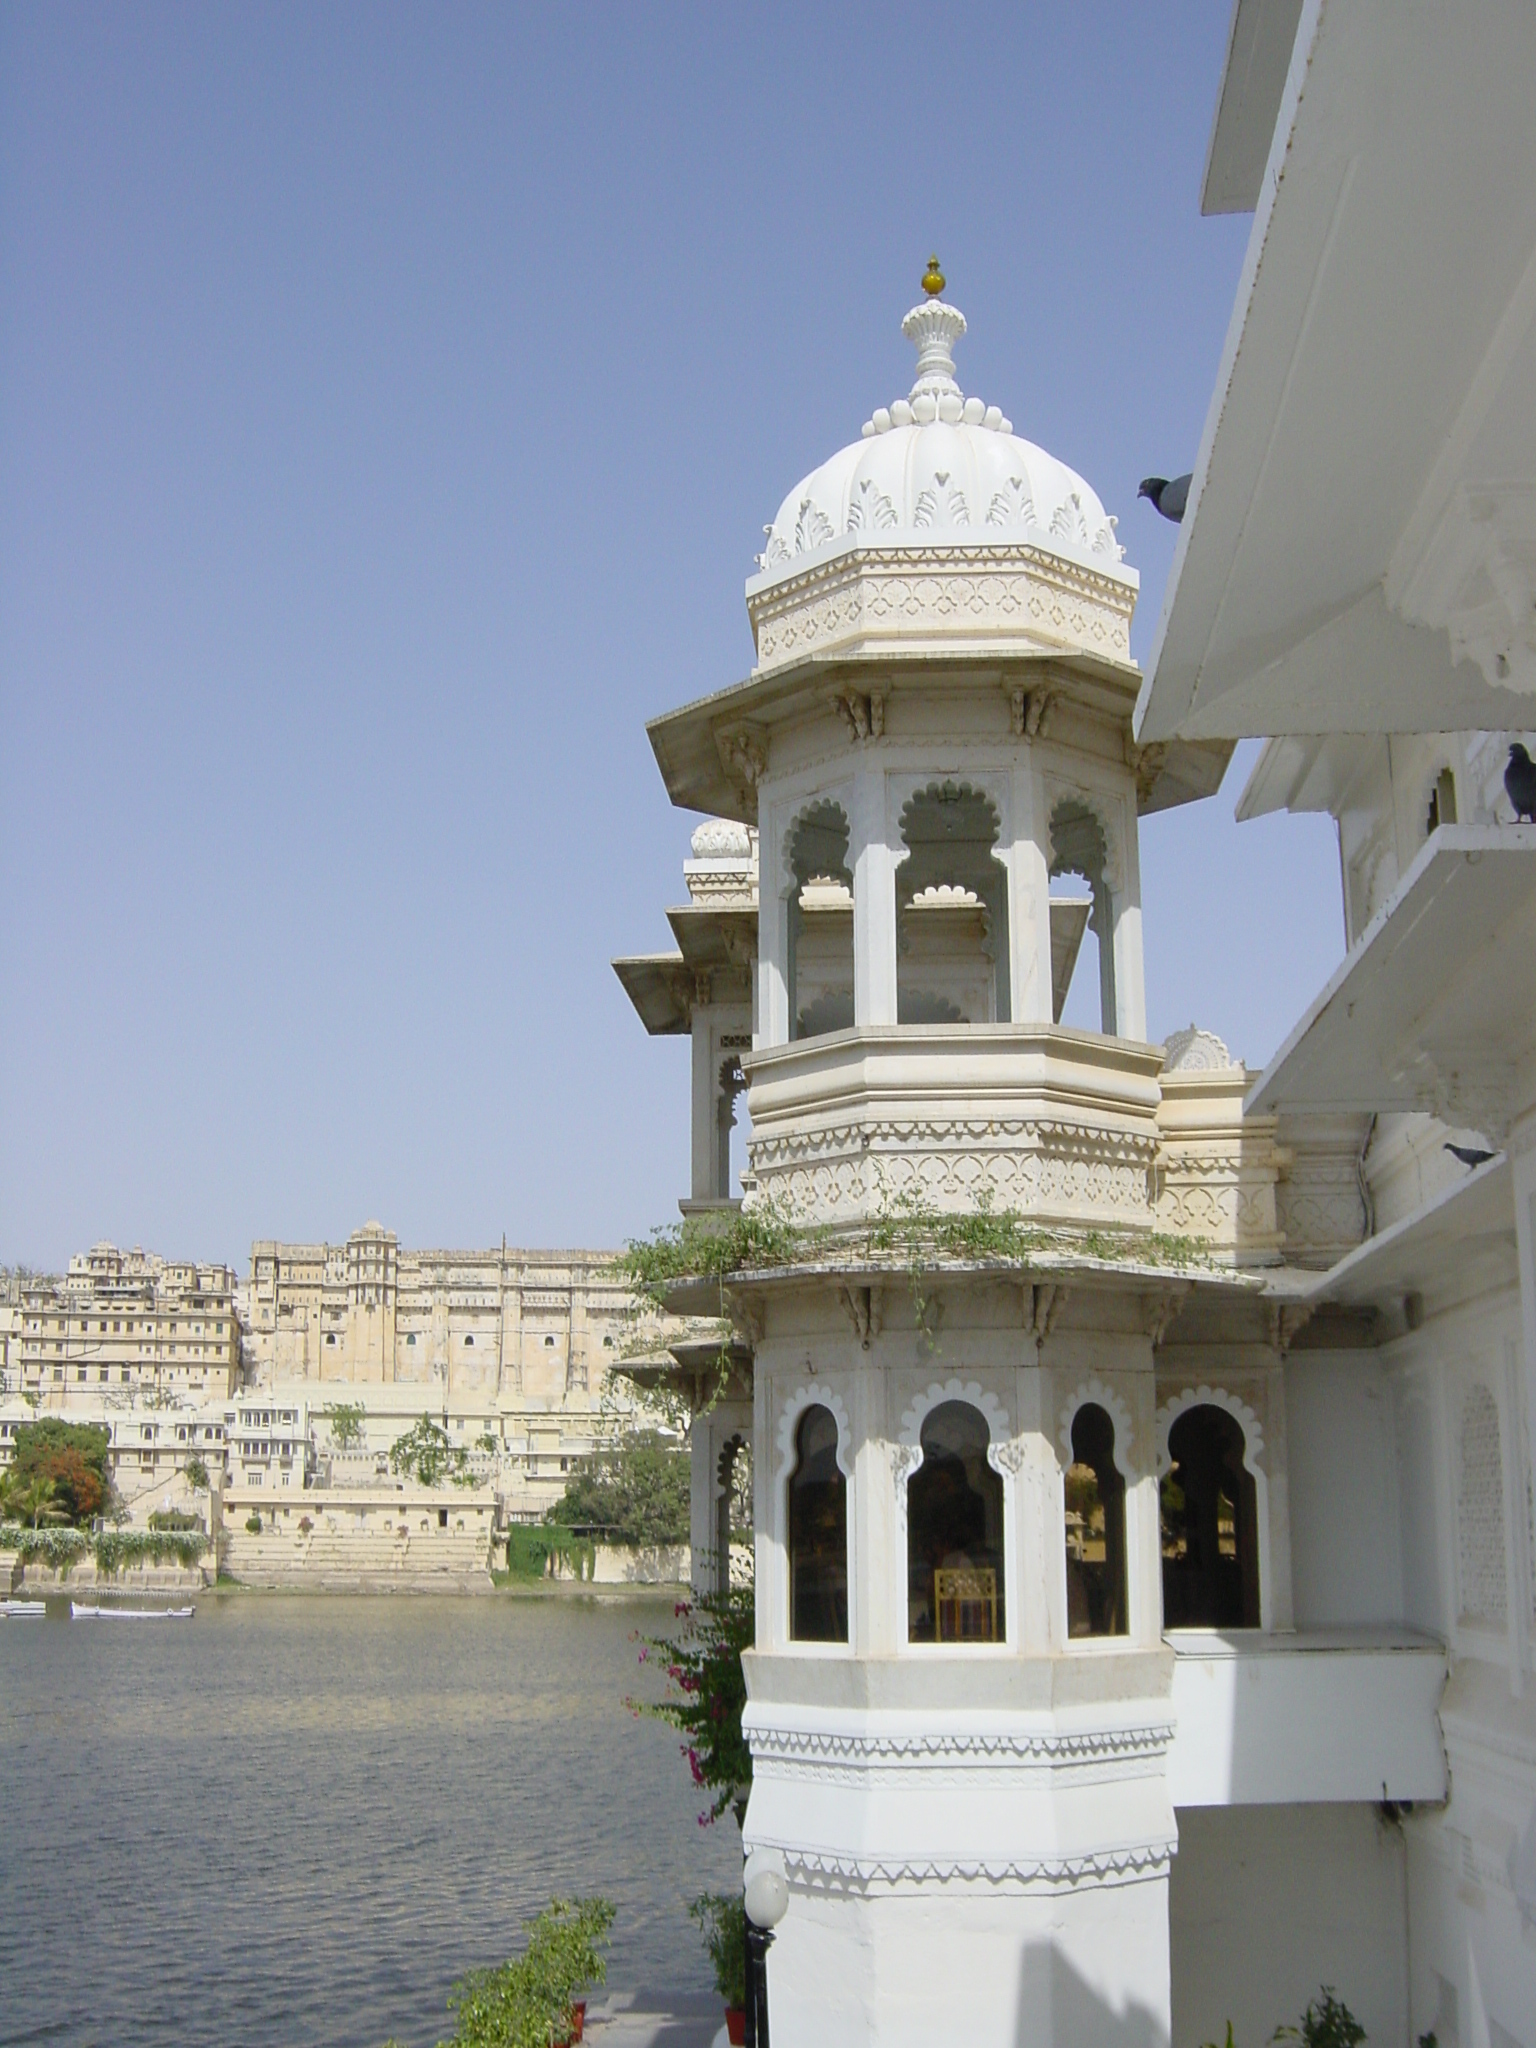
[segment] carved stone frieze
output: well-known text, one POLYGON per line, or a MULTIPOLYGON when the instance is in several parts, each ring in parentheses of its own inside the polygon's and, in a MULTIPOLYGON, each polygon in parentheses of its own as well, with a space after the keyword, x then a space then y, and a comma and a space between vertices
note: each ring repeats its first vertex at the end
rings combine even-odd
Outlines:
POLYGON ((1165 1842, 1142 1844, 1075 1857, 1015 1858, 880 1858, 784 1847, 786 1870, 791 1884, 818 1891, 859 1895, 939 1884, 950 1887, 968 1884, 1028 1892, 1059 1892, 1166 1876, 1176 1844, 1172 1838, 1165 1842))
POLYGON ((757 591, 748 601, 762 668, 852 639, 889 639, 927 632, 958 638, 1015 639, 1038 647, 1082 649, 1128 662, 1130 616, 1135 594, 1121 578, 1096 572, 1041 547, 992 541, 988 546, 860 547, 757 591))
POLYGON ((926 1120, 898 1123, 845 1121, 752 1140, 748 1149, 759 1189, 819 1221, 853 1221, 875 1213, 893 1198, 913 1196, 941 1210, 971 1210, 985 1192, 998 1208, 1126 1227, 1147 1227, 1152 1220, 1148 1178, 1156 1150, 1155 1141, 1138 1134, 1044 1120, 926 1120))
POLYGON ((1161 1758, 1171 1744, 1174 1730, 1169 1722, 1146 1723, 1072 1730, 959 1730, 937 1727, 901 1732, 752 1725, 748 1734, 754 1761, 780 1766, 839 1767, 864 1773, 877 1768, 928 1770, 962 1767, 990 1769, 999 1765, 1055 1768, 1161 1758))

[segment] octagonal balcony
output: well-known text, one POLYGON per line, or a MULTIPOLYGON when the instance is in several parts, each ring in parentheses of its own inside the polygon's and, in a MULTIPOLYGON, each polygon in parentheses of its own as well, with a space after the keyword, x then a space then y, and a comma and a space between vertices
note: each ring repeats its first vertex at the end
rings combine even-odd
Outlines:
POLYGON ((806 1222, 856 1230, 904 1198, 945 1213, 974 1210, 980 1197, 1047 1227, 1120 1230, 1152 1228, 1162 1047, 1053 1025, 866 1025, 755 1051, 746 1062, 753 1133, 749 1153, 758 1191, 806 1222))

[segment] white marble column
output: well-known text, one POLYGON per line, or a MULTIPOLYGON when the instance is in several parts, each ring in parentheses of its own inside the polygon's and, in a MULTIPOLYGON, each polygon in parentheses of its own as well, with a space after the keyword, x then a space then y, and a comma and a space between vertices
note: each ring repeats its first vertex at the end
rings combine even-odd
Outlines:
POLYGON ((898 1022, 895 874, 906 849, 889 841, 893 830, 887 823, 886 777, 879 767, 863 767, 855 775, 850 826, 849 864, 853 874, 854 920, 854 1019, 856 1027, 894 1025, 898 1022))

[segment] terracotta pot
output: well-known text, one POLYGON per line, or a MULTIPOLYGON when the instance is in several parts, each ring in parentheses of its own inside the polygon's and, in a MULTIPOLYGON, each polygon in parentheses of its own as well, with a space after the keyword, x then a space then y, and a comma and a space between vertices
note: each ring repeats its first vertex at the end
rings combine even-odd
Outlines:
POLYGON ((742 2048, 745 2041, 746 2015, 744 2008, 726 2007, 725 2017, 728 2040, 733 2048, 742 2048))
POLYGON ((583 2040, 586 2000, 572 2002, 570 2009, 572 2022, 571 2029, 556 2046, 556 2048, 572 2048, 583 2040))

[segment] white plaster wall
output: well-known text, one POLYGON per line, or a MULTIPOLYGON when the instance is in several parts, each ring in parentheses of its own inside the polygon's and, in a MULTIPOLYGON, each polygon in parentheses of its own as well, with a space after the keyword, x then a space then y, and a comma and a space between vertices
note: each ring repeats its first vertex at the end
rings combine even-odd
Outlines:
POLYGON ((1292 1353, 1286 1366, 1292 1582, 1296 1627, 1400 1622, 1403 1612, 1394 1414, 1386 1379, 1376 1352, 1292 1353))
POLYGON ((1223 2041, 1229 2018, 1241 2048, 1268 2041, 1277 2025, 1295 2021, 1324 1983, 1347 2002, 1376 2048, 1398 2048, 1407 2041, 1405 1848, 1401 1832, 1380 1822, 1370 1805, 1189 1809, 1179 1813, 1180 1843, 1169 1886, 1173 2048, 1223 2041))
POLYGON ((975 2048, 1164 2048, 1168 2042, 1167 1882, 1161 1877, 1074 1892, 930 1891, 862 1899, 795 1893, 769 1961, 773 2037, 779 2048, 930 2048, 961 2041, 975 2048))

